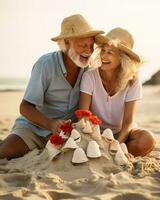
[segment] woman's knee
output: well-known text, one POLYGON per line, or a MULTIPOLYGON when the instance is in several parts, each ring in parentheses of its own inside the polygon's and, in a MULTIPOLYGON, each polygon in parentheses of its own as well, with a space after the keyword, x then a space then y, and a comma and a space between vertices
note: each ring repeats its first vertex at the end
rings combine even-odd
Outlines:
POLYGON ((127 145, 130 153, 131 153, 135 156, 144 156, 151 152, 154 149, 156 142, 154 135, 150 131, 144 130, 135 130, 132 134, 129 141, 128 141, 127 145))

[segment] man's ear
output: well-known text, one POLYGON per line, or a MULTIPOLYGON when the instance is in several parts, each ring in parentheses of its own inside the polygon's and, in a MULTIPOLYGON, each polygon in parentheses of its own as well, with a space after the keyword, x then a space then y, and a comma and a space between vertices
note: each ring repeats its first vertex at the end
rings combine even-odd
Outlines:
POLYGON ((71 44, 69 40, 70 39, 64 39, 64 42, 67 50, 70 48, 71 44))

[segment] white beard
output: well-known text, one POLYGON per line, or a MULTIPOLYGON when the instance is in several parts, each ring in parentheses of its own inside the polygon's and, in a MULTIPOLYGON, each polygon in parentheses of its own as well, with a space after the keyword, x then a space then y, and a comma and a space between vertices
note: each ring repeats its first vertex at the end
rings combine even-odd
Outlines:
MULTIPOLYGON (((78 55, 75 51, 73 47, 71 47, 68 52, 68 55, 70 58, 78 67, 83 68, 87 67, 89 64, 90 59, 87 59, 89 60, 85 63, 82 63, 80 60, 80 55, 78 55)), ((91 56, 91 54, 87 55, 89 54, 82 54, 85 56, 91 56)))

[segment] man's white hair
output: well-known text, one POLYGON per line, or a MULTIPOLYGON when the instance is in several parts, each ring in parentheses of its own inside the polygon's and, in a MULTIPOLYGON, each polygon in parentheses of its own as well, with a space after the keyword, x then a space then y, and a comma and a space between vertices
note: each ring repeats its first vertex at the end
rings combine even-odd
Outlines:
POLYGON ((58 40, 57 45, 58 43, 59 48, 62 52, 66 53, 67 50, 64 39, 60 39, 62 40, 58 40))

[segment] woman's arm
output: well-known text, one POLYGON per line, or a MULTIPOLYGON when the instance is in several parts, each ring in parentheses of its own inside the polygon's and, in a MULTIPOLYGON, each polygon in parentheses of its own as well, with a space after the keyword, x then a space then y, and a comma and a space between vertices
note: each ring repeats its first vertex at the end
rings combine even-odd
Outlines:
POLYGON ((65 120, 57 119, 51 119, 47 117, 42 113, 38 110, 37 110, 35 105, 25 100, 22 100, 21 104, 20 105, 20 113, 35 124, 36 124, 46 129, 52 131, 50 132, 54 132, 59 131, 59 128, 58 128, 64 121, 65 120))
POLYGON ((80 96, 79 107, 81 109, 85 109, 89 110, 90 108, 92 96, 86 93, 82 92, 80 92, 80 96))
POLYGON ((124 113, 122 125, 122 128, 118 137, 117 140, 121 143, 125 142, 128 136, 129 132, 132 128, 132 124, 134 119, 136 107, 136 101, 129 101, 131 102, 126 102, 125 104, 124 113))

